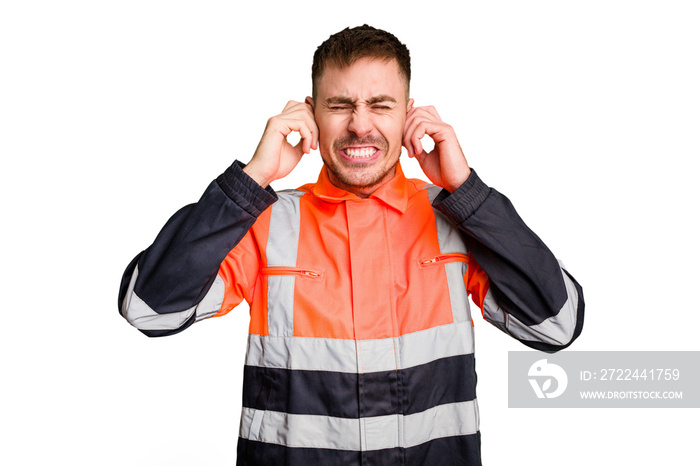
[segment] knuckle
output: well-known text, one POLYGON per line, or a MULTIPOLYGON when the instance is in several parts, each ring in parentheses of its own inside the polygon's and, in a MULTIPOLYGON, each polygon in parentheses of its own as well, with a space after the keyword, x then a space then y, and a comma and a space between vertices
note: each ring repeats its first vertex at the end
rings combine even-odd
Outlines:
POLYGON ((267 120, 267 127, 275 127, 280 119, 280 115, 276 115, 271 117, 267 120))

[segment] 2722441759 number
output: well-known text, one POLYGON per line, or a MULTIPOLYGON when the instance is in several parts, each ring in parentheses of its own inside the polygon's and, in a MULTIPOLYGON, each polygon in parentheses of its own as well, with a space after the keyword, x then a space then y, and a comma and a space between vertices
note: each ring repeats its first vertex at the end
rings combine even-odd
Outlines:
POLYGON ((599 380, 620 381, 658 380, 673 381, 680 380, 680 373, 679 369, 631 369, 609 368, 600 369, 600 375, 599 380))

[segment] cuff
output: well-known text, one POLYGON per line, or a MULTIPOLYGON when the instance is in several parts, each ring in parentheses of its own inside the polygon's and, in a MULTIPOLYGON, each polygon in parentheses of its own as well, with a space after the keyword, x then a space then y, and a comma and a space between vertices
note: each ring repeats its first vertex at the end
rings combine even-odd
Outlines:
POLYGON ((239 161, 236 161, 228 168, 216 179, 217 183, 226 195, 254 217, 257 217, 265 210, 277 200, 277 195, 271 187, 263 188, 241 169, 246 165, 239 161))
POLYGON ((475 170, 471 168, 471 173, 465 182, 455 191, 451 194, 446 190, 442 190, 433 202, 433 206, 439 211, 444 214, 457 223, 461 223, 471 216, 487 198, 491 190, 478 176, 475 170))

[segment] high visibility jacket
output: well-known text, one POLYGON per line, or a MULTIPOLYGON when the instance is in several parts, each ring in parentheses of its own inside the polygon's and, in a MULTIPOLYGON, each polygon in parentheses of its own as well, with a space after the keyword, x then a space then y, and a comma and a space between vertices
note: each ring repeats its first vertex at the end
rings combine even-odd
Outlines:
POLYGON ((259 187, 235 164, 208 187, 200 202, 183 208, 169 220, 152 246, 132 261, 123 277, 119 300, 122 316, 147 335, 158 336, 179 332, 197 320, 225 314, 244 299, 250 304, 250 330, 244 374, 243 406, 238 447, 238 464, 291 465, 481 465, 473 331, 468 296, 479 306, 485 319, 529 346, 550 352, 568 346, 579 335, 583 322, 583 290, 519 217, 506 197, 482 183, 475 172, 453 195, 418 180, 406 180, 399 165, 396 176, 365 200, 331 185, 325 167, 317 183, 277 194, 259 187))

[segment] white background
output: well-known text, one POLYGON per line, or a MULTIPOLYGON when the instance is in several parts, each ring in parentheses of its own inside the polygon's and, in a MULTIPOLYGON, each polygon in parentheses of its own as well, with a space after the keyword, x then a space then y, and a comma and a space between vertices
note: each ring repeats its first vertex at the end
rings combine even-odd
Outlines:
MULTIPOLYGON (((312 52, 330 33, 366 22, 394 33, 410 48, 413 60, 412 94, 418 105, 435 104, 443 119, 454 126, 469 161, 487 183, 509 196, 523 217, 584 286, 587 313, 583 334, 570 350, 699 350, 698 260, 698 159, 700 155, 700 16, 697 1, 501 1, 459 2, 260 2, 258 7, 220 1, 24 1, 4 1, 0 7, 0 126, 3 287, 3 318, 0 325, 0 463, 8 465, 234 465, 248 317, 244 306, 173 337, 150 340, 124 322, 117 312, 117 288, 126 263, 151 242, 162 225, 181 205, 196 201, 208 183, 236 158, 249 161, 268 118, 280 111, 289 99, 302 100, 309 92, 312 52)), ((489 465, 696 464, 697 409, 507 409, 507 351, 526 348, 475 317, 484 464, 489 465)), ((277 189, 316 180, 320 157, 314 152, 277 189)), ((421 176, 412 159, 403 165, 410 176, 421 176)))

